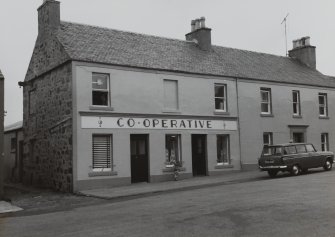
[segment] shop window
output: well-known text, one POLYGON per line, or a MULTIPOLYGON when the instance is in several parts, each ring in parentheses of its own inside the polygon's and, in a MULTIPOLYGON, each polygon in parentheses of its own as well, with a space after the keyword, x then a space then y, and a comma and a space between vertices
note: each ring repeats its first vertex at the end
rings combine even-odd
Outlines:
POLYGON ((326 117, 328 114, 328 109, 327 94, 325 93, 319 93, 318 99, 319 101, 319 115, 323 117, 326 117))
POLYGON ((112 171, 112 136, 110 135, 93 135, 93 139, 92 150, 93 155, 92 170, 95 171, 112 171))
POLYGON ((17 146, 17 138, 15 137, 13 138, 11 138, 11 152, 16 152, 17 146))
POLYGON ((181 154, 181 136, 177 134, 173 134, 175 135, 166 135, 166 143, 165 141, 166 147, 166 161, 167 163, 176 162, 182 163, 181 154))
POLYGON ((271 89, 269 88, 261 88, 261 114, 271 114, 272 112, 272 108, 271 89))
POLYGON ((321 136, 321 150, 324 151, 329 151, 329 146, 328 137, 328 133, 322 133, 321 136))
POLYGON ((179 106, 178 97, 178 81, 174 80, 170 80, 164 79, 164 109, 171 110, 178 110, 179 106))
POLYGON ((217 135, 217 163, 220 164, 228 165, 231 164, 230 153, 230 146, 229 135, 217 135))
POLYGON ((273 134, 270 132, 264 132, 263 135, 263 142, 264 148, 263 150, 264 154, 270 154, 270 151, 268 147, 266 147, 273 144, 273 134))
POLYGON ((96 73, 92 73, 92 105, 99 106, 108 106, 109 104, 109 76, 108 74, 96 73))
POLYGON ((295 89, 292 93, 293 111, 293 115, 298 116, 302 115, 301 114, 300 99, 300 92, 296 90, 295 89))
POLYGON ((222 84, 215 84, 215 110, 218 111, 226 112, 227 110, 227 106, 226 85, 222 84))

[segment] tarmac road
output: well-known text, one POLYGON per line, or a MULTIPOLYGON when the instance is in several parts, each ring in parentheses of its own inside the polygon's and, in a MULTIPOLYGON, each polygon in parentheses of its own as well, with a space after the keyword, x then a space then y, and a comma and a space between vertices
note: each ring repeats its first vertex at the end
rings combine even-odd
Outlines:
MULTIPOLYGON (((157 236, 161 237, 168 236, 258 236, 305 236, 335 236, 335 172, 322 172, 318 171, 296 177, 283 176, 273 179, 267 178, 249 182, 236 183, 205 188, 143 197, 117 202, 109 202, 98 205, 80 207, 70 210, 27 216, 0 218, 0 236, 30 236, 72 236, 157 236)), ((266 176, 266 172, 261 174, 266 176)))

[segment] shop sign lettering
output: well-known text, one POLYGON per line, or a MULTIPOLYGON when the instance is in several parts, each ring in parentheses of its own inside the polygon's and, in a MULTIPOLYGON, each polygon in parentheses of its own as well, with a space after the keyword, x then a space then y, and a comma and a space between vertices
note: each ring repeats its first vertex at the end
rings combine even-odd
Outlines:
POLYGON ((81 128, 109 128, 132 129, 189 129, 202 130, 200 129, 209 130, 237 130, 237 126, 236 121, 216 120, 210 120, 188 119, 177 119, 155 118, 149 118, 127 117, 102 117, 86 116, 82 116, 81 119, 81 128))

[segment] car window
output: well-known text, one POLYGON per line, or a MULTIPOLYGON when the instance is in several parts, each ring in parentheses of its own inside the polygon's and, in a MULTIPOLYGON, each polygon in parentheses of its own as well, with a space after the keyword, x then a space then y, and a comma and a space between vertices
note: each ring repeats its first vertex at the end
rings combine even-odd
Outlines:
POLYGON ((315 150, 312 144, 306 144, 307 153, 308 152, 315 152, 315 150))
POLYGON ((263 154, 266 155, 282 155, 283 147, 266 146, 265 147, 264 145, 263 154))
POLYGON ((287 146, 289 147, 285 147, 285 154, 296 154, 297 152, 295 146, 287 146))
POLYGON ((296 149, 298 153, 306 153, 306 148, 304 144, 300 144, 302 145, 296 145, 296 149))

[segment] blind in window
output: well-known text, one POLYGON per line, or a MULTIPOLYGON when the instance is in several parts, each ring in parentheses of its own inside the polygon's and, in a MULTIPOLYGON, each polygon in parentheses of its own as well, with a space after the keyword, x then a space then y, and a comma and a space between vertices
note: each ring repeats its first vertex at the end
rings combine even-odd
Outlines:
POLYGON ((93 154, 93 169, 98 168, 111 168, 111 136, 93 136, 93 148, 92 146, 93 154))

